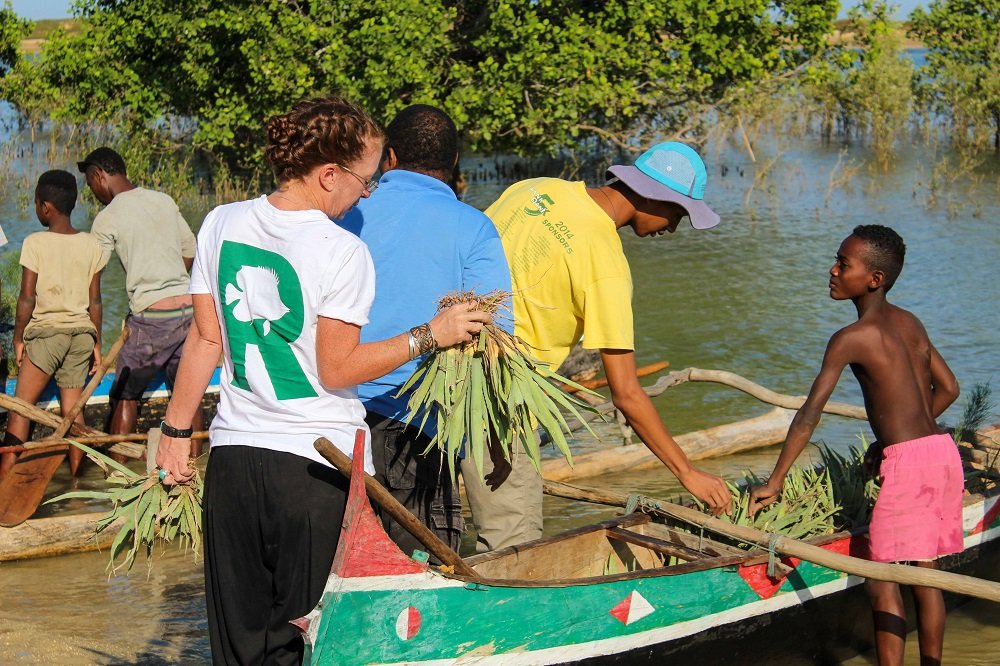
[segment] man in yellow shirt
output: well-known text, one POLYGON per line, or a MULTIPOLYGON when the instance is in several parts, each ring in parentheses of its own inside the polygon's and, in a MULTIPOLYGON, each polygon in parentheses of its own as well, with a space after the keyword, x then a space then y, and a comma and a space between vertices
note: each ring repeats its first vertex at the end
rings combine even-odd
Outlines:
MULTIPOLYGON (((695 230, 715 227, 720 219, 704 202, 706 167, 697 152, 682 143, 668 142, 651 147, 631 165, 611 165, 606 185, 589 189, 584 183, 537 177, 511 185, 485 212, 498 229, 512 273, 515 333, 531 347, 538 358, 557 368, 578 341, 587 349, 599 349, 615 406, 622 412, 637 435, 671 471, 689 491, 717 513, 728 510, 731 496, 722 479, 695 468, 674 440, 636 376, 632 307, 632 278, 617 230, 630 226, 636 235, 644 237, 674 232, 682 218, 688 216, 695 230)), ((462 473, 479 536, 477 547, 481 553, 541 537, 541 478, 523 455, 516 456, 509 476, 492 491, 477 473, 462 473)), ((503 472, 488 478, 493 486, 503 472)))

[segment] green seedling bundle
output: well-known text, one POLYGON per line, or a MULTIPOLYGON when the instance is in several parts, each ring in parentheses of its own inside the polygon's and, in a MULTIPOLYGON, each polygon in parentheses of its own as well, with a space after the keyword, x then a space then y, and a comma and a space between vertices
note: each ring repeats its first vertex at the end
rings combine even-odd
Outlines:
MULTIPOLYGON (((560 382, 581 391, 596 394, 550 370, 548 366, 533 357, 522 341, 494 322, 486 326, 473 342, 429 354, 401 389, 400 395, 410 390, 408 423, 419 420, 421 428, 432 418, 437 429, 429 447, 438 447, 444 452, 453 478, 455 461, 464 445, 481 475, 491 438, 508 462, 515 455, 527 455, 535 467, 540 470, 541 456, 535 429, 542 426, 562 454, 572 464, 572 456, 567 439, 571 432, 563 413, 563 408, 582 422, 581 411, 597 412, 593 407, 563 390, 553 382, 560 382)), ((439 301, 439 310, 461 302, 474 302, 477 308, 499 318, 510 294, 498 291, 482 295, 466 292, 448 295, 439 301)))

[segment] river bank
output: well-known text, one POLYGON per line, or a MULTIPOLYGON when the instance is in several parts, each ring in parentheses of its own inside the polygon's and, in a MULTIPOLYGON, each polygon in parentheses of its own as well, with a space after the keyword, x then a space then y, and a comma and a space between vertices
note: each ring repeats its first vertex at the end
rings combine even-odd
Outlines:
MULTIPOLYGON (((856 317, 850 305, 829 300, 826 275, 838 245, 857 223, 883 223, 897 228, 908 244, 906 265, 891 300, 917 313, 964 388, 997 379, 997 332, 1000 328, 1000 286, 993 272, 1000 249, 1000 165, 990 161, 976 172, 976 178, 951 181, 933 197, 932 157, 922 145, 904 146, 892 172, 875 174, 859 168, 845 178, 845 165, 863 163, 868 154, 858 145, 821 143, 807 138, 757 145, 759 162, 751 162, 740 144, 713 145, 706 151, 710 172, 708 198, 724 221, 717 229, 697 233, 684 223, 677 233, 654 240, 622 235, 634 278, 637 357, 640 366, 666 358, 676 370, 690 366, 734 371, 775 391, 799 396, 807 391, 830 335, 856 317), (765 179, 759 176, 771 154, 782 156, 765 179)), ((0 565, 0 661, 5 663, 130 664, 203 663, 208 660, 201 567, 189 558, 169 552, 157 561, 149 579, 140 560, 131 576, 107 578, 105 552, 0 565)), ((656 399, 655 404, 674 433, 681 433, 763 413, 767 408, 733 390, 704 385, 684 385, 656 399)), ((1000 650, 1000 622, 973 606, 967 622, 959 615, 949 620, 947 639, 961 657, 948 663, 992 663, 1000 650)), ((612 490, 670 497, 681 491, 668 471, 658 469, 603 477, 595 483, 612 490)), ((546 535, 611 516, 614 510, 546 497, 546 535)), ((704 469, 737 479, 746 468, 764 475, 774 463, 776 448, 699 463, 704 469)), ((3 198, 1 212, 12 251, 37 224, 12 196, 3 198)), ((843 451, 866 429, 854 420, 826 418, 815 438, 843 451)), ((509 180, 492 178, 470 182, 466 200, 481 209, 493 201, 509 180)), ((112 275, 106 284, 105 318, 114 327, 123 315, 122 285, 112 275)), ((466 156, 461 161, 470 174, 492 172, 499 156, 466 156)), ((851 377, 844 375, 832 399, 859 405, 860 395, 851 377)), ((615 445, 615 430, 608 431, 605 443, 578 440, 576 450, 615 445)), ((207 210, 188 208, 184 214, 195 229, 207 210)), ((82 205, 73 217, 85 228, 94 210, 82 205)), ((942 419, 954 425, 963 404, 962 398, 942 419)), ((92 468, 77 486, 101 483, 92 468)), ((72 483, 64 478, 51 493, 62 492, 72 483)), ((55 511, 72 508, 49 505, 55 511)))

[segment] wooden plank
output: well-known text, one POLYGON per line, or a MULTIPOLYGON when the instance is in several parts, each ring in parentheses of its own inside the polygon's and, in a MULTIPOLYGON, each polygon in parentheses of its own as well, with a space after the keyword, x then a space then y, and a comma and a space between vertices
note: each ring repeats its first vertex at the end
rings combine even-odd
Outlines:
MULTIPOLYGON (((0 525, 7 527, 15 526, 27 520, 36 510, 52 477, 67 454, 68 449, 45 449, 40 451, 22 453, 6 476, 0 480, 0 525)), ((57 440, 63 437, 76 424, 75 420, 109 368, 113 364, 131 331, 126 327, 115 342, 77 401, 55 427, 52 438, 57 440)), ((71 467, 75 467, 71 458, 71 467)))
POLYGON ((100 513, 89 513, 77 515, 42 518, 27 521, 15 527, 0 529, 0 561, 10 561, 90 551, 108 547, 111 543, 120 525, 115 523, 96 536, 94 532, 100 513))
MULTIPOLYGON (((784 438, 795 412, 782 408, 775 408, 762 416, 680 435, 674 438, 692 461, 780 443, 784 438)), ((542 464, 542 477, 555 481, 564 481, 607 474, 662 466, 662 462, 643 444, 608 448, 591 454, 574 456, 574 463, 571 468, 562 457, 544 460, 542 464)))
POLYGON ((605 531, 609 538, 619 540, 633 545, 687 561, 702 559, 706 556, 693 549, 663 541, 657 538, 618 528, 605 531))
POLYGON ((709 556, 713 557, 726 556, 746 556, 748 551, 716 541, 708 537, 682 532, 656 522, 652 522, 638 527, 636 531, 679 545, 686 547, 695 551, 703 553, 702 557, 709 556))
MULTIPOLYGON (((777 553, 802 559, 828 568, 857 576, 907 585, 921 585, 993 601, 1000 601, 1000 583, 941 571, 905 565, 874 562, 832 552, 789 537, 764 532, 753 528, 730 524, 696 510, 660 500, 657 507, 648 509, 650 513, 686 521, 704 528, 748 543, 771 548, 777 553)), ((625 506, 629 500, 626 494, 582 488, 546 481, 543 488, 546 494, 616 506, 625 506)))

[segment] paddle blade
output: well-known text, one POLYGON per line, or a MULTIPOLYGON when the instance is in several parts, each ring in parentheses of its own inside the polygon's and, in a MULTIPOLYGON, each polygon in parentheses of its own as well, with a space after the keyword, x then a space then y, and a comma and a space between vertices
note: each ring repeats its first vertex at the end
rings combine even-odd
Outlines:
POLYGON ((11 527, 21 524, 35 512, 41 501, 48 484, 67 455, 66 448, 53 450, 49 449, 36 452, 27 451, 21 454, 7 476, 0 482, 0 526, 11 527))

